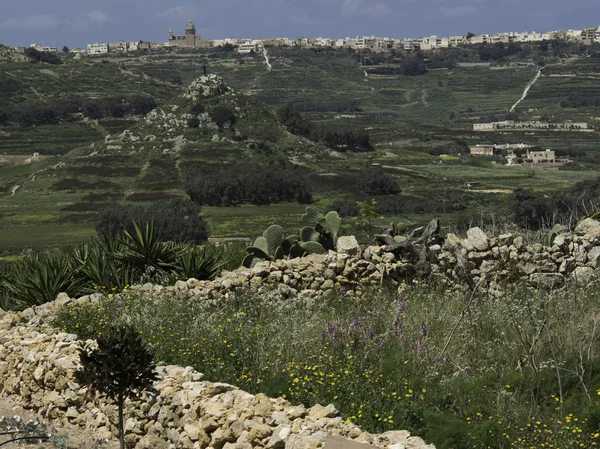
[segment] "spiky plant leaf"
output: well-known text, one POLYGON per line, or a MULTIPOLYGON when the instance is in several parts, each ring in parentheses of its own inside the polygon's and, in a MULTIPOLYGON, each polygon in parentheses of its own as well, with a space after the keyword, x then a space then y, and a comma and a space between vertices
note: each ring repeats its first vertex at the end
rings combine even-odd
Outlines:
POLYGON ((328 231, 333 237, 334 239, 338 236, 341 226, 341 219, 337 211, 331 211, 326 214, 325 219, 325 227, 328 231))
POLYGON ((318 241, 320 234, 312 227, 310 227, 306 226, 301 229, 300 234, 301 242, 318 241))
POLYGON ((252 267, 252 263, 255 258, 256 257, 252 254, 249 254, 245 256, 242 262, 242 266, 246 268, 250 268, 252 267))
POLYGON ((299 242, 298 245, 308 253, 311 254, 322 254, 326 253, 326 249, 320 243, 316 242, 299 242))
POLYGON ((211 280, 217 277, 226 261, 222 250, 210 253, 203 247, 192 247, 183 251, 179 257, 176 265, 174 269, 174 273, 177 278, 185 280, 193 278, 199 280, 211 280))
POLYGON ((306 253, 306 252, 299 244, 295 244, 291 247, 290 252, 290 258, 294 258, 303 257, 306 253))
POLYGON ((263 232, 263 237, 267 240, 268 248, 268 254, 274 255, 277 249, 281 244, 284 238, 284 231, 282 227, 278 225, 272 225, 263 232))
POLYGON ((307 206, 305 210, 305 214, 302 215, 302 220, 305 222, 310 224, 314 226, 315 224, 320 222, 324 220, 324 216, 318 209, 313 206, 307 206))
POLYGON ((293 234, 286 237, 286 241, 287 240, 293 245, 300 241, 300 236, 298 235, 293 234))
POLYGON ((268 255, 269 253, 269 246, 266 238, 261 236, 256 239, 253 246, 260 249, 263 253, 268 255))
POLYGON ((289 255, 292 244, 292 242, 287 238, 282 241, 281 247, 283 251, 283 255, 285 256, 289 255))
POLYGON ((284 248, 281 246, 279 246, 276 250, 274 255, 273 260, 279 260, 284 259, 285 255, 284 248))
POLYGON ((251 246, 246 248, 246 250, 249 254, 262 259, 266 260, 270 260, 271 256, 260 248, 253 246, 251 246))

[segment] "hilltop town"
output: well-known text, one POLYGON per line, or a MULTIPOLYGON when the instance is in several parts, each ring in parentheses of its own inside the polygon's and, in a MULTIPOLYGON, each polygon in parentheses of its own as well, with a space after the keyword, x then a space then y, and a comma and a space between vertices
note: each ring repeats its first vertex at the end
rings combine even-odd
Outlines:
MULTIPOLYGON (((295 39, 276 37, 256 39, 241 39, 231 38, 208 40, 203 39, 201 35, 196 33, 196 26, 189 20, 183 34, 175 34, 172 29, 168 30, 167 42, 124 41, 88 43, 87 49, 74 49, 70 51, 78 54, 99 55, 158 49, 167 47, 184 48, 211 48, 233 46, 238 53, 258 52, 264 47, 336 48, 348 48, 358 50, 383 51, 392 49, 410 51, 429 51, 446 48, 454 48, 468 45, 506 43, 521 43, 560 40, 580 43, 590 45, 600 41, 600 27, 594 28, 559 30, 544 32, 506 32, 490 34, 475 34, 470 32, 466 35, 445 37, 433 35, 420 38, 403 38, 368 36, 351 38, 307 37, 299 37, 295 39)), ((43 52, 57 52, 59 48, 31 43, 31 47, 43 52)), ((14 47, 19 52, 23 52, 26 47, 14 47)))

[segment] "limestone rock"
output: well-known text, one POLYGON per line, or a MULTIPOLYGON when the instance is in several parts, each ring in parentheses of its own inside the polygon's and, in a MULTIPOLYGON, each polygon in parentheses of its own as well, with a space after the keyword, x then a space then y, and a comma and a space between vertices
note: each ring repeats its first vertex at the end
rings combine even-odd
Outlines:
POLYGON ((357 240, 355 236, 343 236, 338 238, 336 248, 339 253, 352 255, 356 255, 360 252, 360 247, 357 240))
POLYGON ((487 251, 489 248, 489 241, 487 236, 479 227, 475 227, 467 230, 467 239, 472 246, 478 251, 487 251))

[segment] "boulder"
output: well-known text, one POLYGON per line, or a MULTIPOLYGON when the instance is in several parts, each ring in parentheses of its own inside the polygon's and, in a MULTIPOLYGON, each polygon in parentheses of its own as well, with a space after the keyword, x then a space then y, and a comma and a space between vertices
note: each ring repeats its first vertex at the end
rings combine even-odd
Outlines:
POLYGON ((533 273, 529 279, 530 283, 535 287, 545 290, 551 290, 559 288, 564 285, 565 279, 563 275, 559 273, 533 273))
POLYGON ((357 240, 355 236, 343 236, 338 238, 336 247, 338 253, 353 255, 357 255, 360 251, 360 247, 357 240))
POLYGON ((575 229, 575 234, 582 236, 589 236, 588 240, 592 239, 596 239, 600 238, 600 221, 590 218, 586 218, 577 225, 575 229))
POLYGON ((489 241, 487 235, 478 227, 468 229, 467 234, 467 239, 470 244, 478 251, 487 251, 489 248, 489 241))

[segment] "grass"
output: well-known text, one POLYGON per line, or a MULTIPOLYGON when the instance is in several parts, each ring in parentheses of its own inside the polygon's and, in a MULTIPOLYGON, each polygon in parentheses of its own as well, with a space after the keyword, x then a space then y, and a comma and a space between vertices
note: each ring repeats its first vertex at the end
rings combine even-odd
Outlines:
MULTIPOLYGON (((432 70, 423 77, 365 76, 357 55, 316 55, 304 50, 271 49, 272 71, 267 72, 262 57, 245 56, 241 61, 233 54, 205 52, 151 55, 141 58, 114 59, 111 63, 76 61, 52 67, 30 64, 5 64, 0 67, 0 80, 10 80, 12 88, 0 92, 10 102, 59 97, 100 97, 124 93, 152 95, 161 106, 173 102, 182 105, 181 88, 163 81, 179 75, 185 84, 199 75, 206 60, 209 72, 223 75, 227 84, 245 95, 227 96, 222 106, 241 109, 235 128, 252 142, 279 141, 280 149, 258 150, 228 131, 185 130, 187 142, 177 154, 164 155, 162 149, 174 146, 140 120, 103 120, 98 124, 71 123, 27 128, 0 127, 0 153, 29 155, 34 151, 55 156, 34 165, 0 166, 0 227, 16 225, 70 224, 92 223, 97 215, 80 204, 116 201, 150 206, 155 198, 185 195, 180 171, 191 164, 260 162, 265 163, 291 159, 306 167, 315 204, 324 210, 337 200, 356 201, 371 200, 356 187, 361 170, 377 162, 396 178, 402 191, 399 201, 413 204, 420 201, 423 208, 408 207, 400 218, 426 223, 434 213, 453 223, 489 210, 504 216, 510 192, 522 186, 545 192, 567 188, 594 175, 596 169, 597 133, 475 133, 471 122, 504 116, 536 72, 534 67, 497 70, 458 67, 451 70, 432 70), (329 155, 327 150, 304 149, 297 140, 288 139, 272 114, 276 108, 291 102, 301 105, 307 119, 335 128, 368 128, 375 151, 365 153, 329 155), (455 154, 476 143, 522 143, 553 149, 586 151, 589 171, 531 170, 519 167, 494 166, 484 161, 458 159, 455 154), (102 150, 105 134, 120 134, 125 128, 144 134, 158 134, 158 140, 142 144, 131 154, 102 150), (465 197, 466 210, 444 213, 443 192, 465 197), (349 100, 360 100, 358 111, 341 114, 333 110, 338 103, 349 100), (463 184, 467 181, 480 181, 479 193, 470 193, 463 184), (445 152, 450 156, 431 156, 428 151, 445 152), (211 142, 214 133, 221 136, 221 142, 211 142), (14 186, 19 186, 14 196, 9 197, 14 186), (83 199, 90 195, 97 195, 93 201, 83 199), (103 154, 87 157, 98 150, 103 154)), ((565 111, 558 103, 573 89, 579 94, 596 95, 597 85, 585 75, 596 70, 598 63, 592 59, 559 65, 560 73, 581 73, 571 79, 542 76, 516 111, 525 119, 545 114, 591 121, 600 110, 565 111)), ((292 231, 297 229, 303 206, 284 204, 265 207, 204 208, 214 237, 257 236, 272 222, 292 231)), ((386 216, 382 222, 398 218, 398 214, 386 216)), ((24 240, 17 240, 15 246, 28 244, 24 240)))
POLYGON ((404 428, 441 448, 593 447, 599 441, 600 389, 597 325, 599 289, 595 286, 570 286, 565 290, 549 294, 514 287, 501 296, 464 296, 427 281, 396 293, 379 291, 362 298, 351 298, 336 292, 315 301, 279 301, 253 294, 241 294, 210 307, 202 298, 180 299, 175 295, 149 298, 145 292, 132 290, 97 304, 62 310, 54 324, 64 331, 77 333, 80 338, 93 338, 103 332, 108 324, 127 320, 137 328, 161 361, 196 368, 210 380, 232 383, 250 391, 283 396, 298 404, 334 403, 346 418, 373 432, 404 428))

